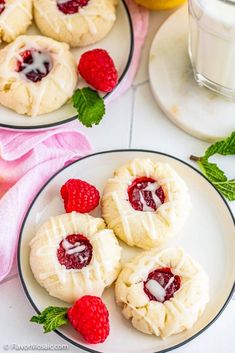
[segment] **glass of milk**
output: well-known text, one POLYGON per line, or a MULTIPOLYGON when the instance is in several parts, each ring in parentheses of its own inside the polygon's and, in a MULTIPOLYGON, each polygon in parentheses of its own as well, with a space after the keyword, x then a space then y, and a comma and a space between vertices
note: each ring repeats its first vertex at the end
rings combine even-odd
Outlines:
POLYGON ((193 68, 196 81, 200 84, 222 95, 235 100, 235 0, 189 0, 189 53, 193 68))

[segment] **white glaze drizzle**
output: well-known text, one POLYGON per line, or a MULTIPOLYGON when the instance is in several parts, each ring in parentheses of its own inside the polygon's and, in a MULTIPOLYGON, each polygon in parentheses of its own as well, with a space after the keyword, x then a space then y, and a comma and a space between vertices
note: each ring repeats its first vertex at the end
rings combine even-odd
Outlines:
POLYGON ((48 63, 48 70, 50 71, 52 67, 52 62, 51 58, 49 54, 45 52, 35 51, 31 51, 32 63, 28 64, 29 63, 24 63, 24 67, 22 71, 21 72, 25 75, 26 75, 32 71, 39 70, 42 74, 46 74, 47 73, 47 69, 45 65, 45 63, 48 63))
POLYGON ((140 200, 140 201, 143 207, 143 210, 141 211, 146 212, 154 212, 154 209, 152 207, 148 206, 146 201, 143 195, 142 190, 139 192, 140 200))
POLYGON ((163 302, 165 298, 166 294, 166 291, 171 285, 174 282, 175 276, 174 274, 169 280, 165 287, 161 286, 159 282, 155 280, 151 279, 147 282, 146 287, 149 291, 158 301, 163 302))
POLYGON ((34 92, 33 97, 34 95, 35 102, 32 108, 32 117, 37 116, 38 112, 39 112, 40 106, 41 103, 47 87, 49 81, 44 78, 45 79, 41 80, 41 86, 39 90, 37 89, 38 87, 34 84, 36 83, 29 83, 31 84, 31 88, 34 92), (33 87, 35 88, 32 88, 33 87))
POLYGON ((63 238, 66 238, 67 234, 67 231, 63 221, 61 220, 63 219, 59 219, 59 225, 61 232, 63 238))
POLYGON ((174 282, 175 276, 173 275, 170 279, 165 287, 165 290, 174 282))
MULTIPOLYGON (((62 243, 63 246, 65 250, 66 254, 71 255, 79 253, 85 250, 86 248, 86 246, 85 245, 81 245, 81 243, 79 241, 74 244, 72 244, 68 241, 65 238, 62 243)), ((78 257, 81 259, 82 259, 82 257, 78 257)))
POLYGON ((147 232, 149 232, 149 228, 151 230, 150 235, 151 239, 157 239, 158 237, 158 230, 156 226, 155 228, 154 221, 155 214, 151 212, 152 213, 148 212, 146 215, 147 215, 147 222, 148 220, 147 224, 148 224, 146 227, 147 232))
MULTIPOLYGON (((162 205, 161 201, 157 195, 156 196, 156 192, 160 187, 159 183, 155 182, 154 183, 148 182, 146 187, 143 189, 139 190, 140 201, 142 204, 143 208, 143 212, 154 212, 154 209, 148 205, 144 197, 144 191, 150 191, 151 195, 152 198, 156 206, 156 208, 158 208, 162 205)), ((138 187, 138 184, 137 185, 138 187)))
POLYGON ((165 288, 161 286, 158 282, 152 279, 146 283, 146 287, 148 290, 158 301, 163 302, 165 298, 166 294, 166 292, 165 288))
MULTIPOLYGON (((160 187, 160 185, 156 182, 153 183, 149 182, 148 181, 148 185, 145 188, 141 190, 140 194, 141 194, 143 197, 142 192, 146 191, 150 191, 151 195, 156 206, 156 208, 160 207, 162 205, 161 201, 157 195, 156 196, 156 192, 160 187)), ((143 205, 143 211, 148 211, 149 207, 153 212, 153 209, 147 205, 146 201, 144 199, 144 202, 141 201, 143 205)))
POLYGON ((127 236, 127 240, 131 242, 132 240, 131 232, 130 231, 130 227, 129 225, 127 213, 123 209, 122 205, 120 201, 117 193, 115 192, 113 192, 112 195, 112 197, 114 201, 119 212, 120 217, 122 220, 122 222, 126 236, 127 236))

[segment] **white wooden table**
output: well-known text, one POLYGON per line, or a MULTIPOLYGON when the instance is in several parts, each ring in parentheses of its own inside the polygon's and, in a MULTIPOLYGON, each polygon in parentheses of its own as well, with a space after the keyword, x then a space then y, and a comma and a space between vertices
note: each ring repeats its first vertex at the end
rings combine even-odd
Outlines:
MULTIPOLYGON (((107 116, 100 125, 91 129, 83 129, 93 144, 94 151, 128 148, 136 148, 149 149, 168 153, 178 157, 190 163, 189 154, 201 155, 207 146, 207 144, 188 135, 173 125, 163 114, 153 99, 149 85, 148 76, 148 55, 152 39, 159 26, 169 14, 169 12, 159 12, 151 13, 149 34, 145 46, 139 70, 132 87, 125 95, 116 101, 109 107, 107 116)), ((68 352, 80 352, 77 348, 68 344, 54 333, 43 335, 41 327, 29 323, 29 318, 35 313, 25 296, 14 265, 11 275, 0 284, 0 310, 1 314, 0 327, 0 352, 19 350, 24 351, 29 351, 29 345, 53 345, 56 351, 56 345, 67 345, 68 352), (23 350, 21 345, 27 345, 23 350)), ((171 352, 190 353, 231 353, 235 352, 235 297, 220 317, 208 330, 194 340, 179 349, 171 352)), ((234 157, 216 158, 230 177, 234 177, 235 171, 234 157)), ((235 215, 235 202, 230 205, 235 215)))

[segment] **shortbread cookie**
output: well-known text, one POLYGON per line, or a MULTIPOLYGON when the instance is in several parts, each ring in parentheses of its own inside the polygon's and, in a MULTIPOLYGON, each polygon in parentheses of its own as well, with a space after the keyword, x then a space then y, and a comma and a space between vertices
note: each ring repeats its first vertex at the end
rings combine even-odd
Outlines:
POLYGON ((201 266, 181 249, 175 248, 168 248, 160 251, 156 249, 145 252, 124 266, 117 280, 115 290, 117 302, 122 306, 123 315, 130 320, 135 328, 147 334, 154 334, 163 338, 170 336, 191 328, 202 314, 209 299, 209 289, 208 278, 201 266))
POLYGON ((39 284, 44 287, 48 291, 50 295, 69 303, 73 303, 79 298, 85 295, 92 295, 101 296, 105 288, 111 285, 118 275, 120 268, 121 249, 115 236, 112 230, 106 229, 104 222, 101 218, 95 218, 88 215, 74 212, 53 217, 42 226, 30 243, 31 250, 30 255, 30 264, 34 275, 39 284))
POLYGON ((137 246, 146 249, 158 246, 164 242, 178 231, 184 222, 189 212, 190 206, 190 201, 186 184, 178 174, 167 163, 159 163, 149 159, 136 159, 129 162, 116 170, 113 178, 109 179, 105 187, 102 202, 102 215, 106 222, 109 228, 113 229, 116 235, 130 246, 137 246))
POLYGON ((116 18, 116 10, 117 0, 34 0, 34 18, 39 29, 44 35, 66 43, 73 47, 90 45, 104 38, 112 28, 116 18))
POLYGON ((14 40, 20 35, 25 33, 27 29, 32 22, 32 0, 0 0, 0 42, 4 41, 5 42, 10 42, 14 40))
POLYGON ((68 45, 42 36, 20 36, 13 42, 0 51, 0 103, 20 114, 25 114, 30 116, 34 116, 54 111, 62 106, 72 95, 77 83, 76 61, 70 52, 68 45))

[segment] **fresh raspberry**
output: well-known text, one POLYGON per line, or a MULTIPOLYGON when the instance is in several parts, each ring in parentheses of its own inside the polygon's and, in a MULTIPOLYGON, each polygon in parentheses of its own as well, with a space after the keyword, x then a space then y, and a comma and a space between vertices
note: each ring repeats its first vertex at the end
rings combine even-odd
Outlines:
POLYGON ((80 8, 84 7, 88 4, 89 0, 69 0, 65 1, 57 0, 57 6, 60 11, 67 15, 69 15, 73 14, 78 13, 80 8))
POLYGON ((86 295, 76 301, 73 306, 69 308, 65 307, 59 307, 51 306, 46 308, 42 313, 32 317, 30 321, 35 323, 42 324, 44 329, 45 333, 53 331, 59 327, 68 323, 68 319, 71 324, 81 335, 87 342, 92 344, 103 343, 108 336, 110 331, 109 318, 109 313, 105 305, 99 297, 88 295, 86 295))
POLYGON ((89 264, 92 258, 92 251, 93 249, 91 244, 87 238, 80 234, 73 234, 68 236, 60 242, 59 247, 57 250, 57 255, 58 261, 68 269, 81 269, 89 264))
POLYGON ((51 66, 51 61, 49 55, 46 53, 32 49, 33 50, 26 50, 20 53, 21 58, 22 56, 22 61, 17 61, 17 65, 16 70, 17 72, 21 72, 30 80, 35 83, 40 81, 46 76, 47 76, 51 69, 52 65, 51 66), (36 67, 35 66, 35 61, 40 63, 40 60, 43 60, 43 65, 36 67))
POLYGON ((161 186, 157 184, 156 180, 146 177, 141 177, 134 180, 130 186, 129 185, 128 190, 129 201, 134 209, 138 211, 147 211, 145 210, 152 211, 156 211, 159 206, 164 203, 165 199, 164 191, 161 186), (145 202, 145 207, 143 206, 145 202))
POLYGON ((109 314, 107 309, 105 305, 99 297, 87 295, 79 299, 75 303, 72 307, 68 309, 67 315, 69 320, 72 325, 82 336, 88 343, 95 344, 104 342, 108 336, 110 331, 109 318, 109 314))
POLYGON ((61 195, 64 201, 64 206, 67 213, 74 211, 81 213, 87 213, 91 211, 97 207, 99 203, 100 198, 99 191, 92 185, 84 181, 77 179, 69 179, 61 188, 61 195))
POLYGON ((149 273, 147 280, 144 283, 144 290, 145 292, 148 296, 150 300, 159 301, 161 301, 155 297, 149 290, 146 286, 149 281, 152 280, 156 281, 164 288, 165 292, 165 296, 163 301, 160 302, 164 302, 168 300, 169 300, 174 296, 175 292, 179 290, 181 286, 181 280, 180 276, 172 274, 171 268, 166 267, 168 268, 163 268, 157 269, 149 273))
POLYGON ((5 0, 0 0, 0 15, 5 9, 5 0))
POLYGON ((86 52, 81 56, 80 61, 78 65, 78 70, 80 74, 86 82, 96 89, 105 92, 111 92, 118 83, 118 74, 113 61, 106 50, 100 49, 95 49, 86 52))

